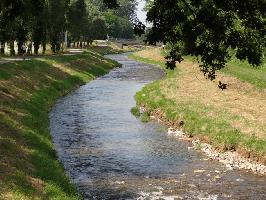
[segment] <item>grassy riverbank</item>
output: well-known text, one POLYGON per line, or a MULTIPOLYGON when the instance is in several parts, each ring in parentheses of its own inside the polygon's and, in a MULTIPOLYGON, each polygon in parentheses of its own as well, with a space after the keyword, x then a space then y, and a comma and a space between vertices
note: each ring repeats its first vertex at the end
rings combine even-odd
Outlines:
MULTIPOLYGON (((255 69, 244 63, 239 64, 235 61, 230 62, 228 67, 218 74, 217 79, 212 82, 205 79, 198 68, 198 64, 191 61, 188 57, 185 61, 178 65, 174 71, 167 71, 167 76, 164 80, 157 81, 144 87, 143 90, 136 95, 137 104, 146 108, 149 114, 160 118, 169 126, 183 130, 188 136, 197 138, 210 143, 220 150, 236 150, 245 156, 250 157, 261 162, 266 163, 266 99, 266 73, 265 68, 255 69), (228 84, 228 89, 223 91, 217 87, 219 80, 228 84)), ((164 68, 164 59, 161 50, 152 48, 131 55, 132 58, 146 62, 159 65, 164 68)))
POLYGON ((23 61, 8 63, 0 65, 0 199, 79 199, 76 189, 70 182, 56 156, 51 140, 48 115, 49 110, 58 98, 93 79, 106 73, 113 68, 119 66, 119 64, 104 58, 100 53, 114 53, 113 50, 106 48, 90 48, 88 51, 78 55, 68 56, 54 56, 23 61))

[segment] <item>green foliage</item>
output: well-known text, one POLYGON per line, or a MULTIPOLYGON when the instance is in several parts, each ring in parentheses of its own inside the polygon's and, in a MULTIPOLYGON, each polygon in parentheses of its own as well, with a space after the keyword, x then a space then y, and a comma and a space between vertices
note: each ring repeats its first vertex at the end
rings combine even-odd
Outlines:
POLYGON ((105 16, 108 28, 108 35, 115 38, 126 38, 130 39, 134 37, 133 26, 131 22, 127 19, 122 17, 120 17, 114 14, 114 12, 110 11, 104 14, 105 16))
POLYGON ((136 18, 136 12, 135 14, 137 3, 138 3, 137 0, 118 0, 118 3, 119 5, 114 11, 117 16, 127 19, 131 20, 129 21, 134 21, 136 18))
POLYGON ((92 22, 91 29, 92 34, 92 38, 95 40, 101 40, 106 39, 107 35, 107 27, 105 19, 102 17, 95 17, 92 22))
POLYGON ((32 36, 32 40, 34 43, 34 53, 37 54, 40 46, 43 42, 44 45, 47 41, 47 29, 48 23, 45 19, 47 15, 47 9, 48 7, 45 0, 37 0, 32 2, 32 24, 31 28, 32 36))
POLYGON ((33 43, 34 47, 34 53, 38 55, 40 44, 43 48, 43 53, 45 53, 47 41, 51 44, 51 48, 54 53, 58 53, 62 49, 64 40, 65 32, 68 31, 68 43, 77 42, 82 48, 84 43, 90 44, 95 39, 105 39, 108 33, 112 37, 127 38, 133 38, 133 27, 132 22, 136 17, 135 13, 137 2, 136 0, 121 0, 117 1, 103 0, 100 1, 92 0, 34 0, 36 1, 29 0, 1 0, 0 7, 0 53, 4 55, 5 43, 9 43, 10 49, 10 55, 15 55, 15 49, 14 42, 18 42, 18 54, 23 55, 22 45, 27 42, 32 46, 33 43), (106 14, 107 13, 112 13, 112 15, 106 14), (111 8, 116 8, 113 10, 109 9, 111 8))
POLYGON ((105 3, 106 7, 111 8, 117 8, 118 6, 117 0, 104 0, 104 5, 105 3))
POLYGON ((4 0, 2 3, 2 7, 3 7, 0 12, 0 37, 1 43, 3 43, 8 40, 10 41, 10 54, 13 55, 15 54, 14 46, 14 42, 17 38, 17 40, 20 46, 22 42, 26 40, 26 38, 29 26, 26 26, 26 21, 30 21, 30 16, 26 13, 31 11, 27 4, 28 3, 21 0, 16 1, 12 1, 4 0))
POLYGON ((48 17, 48 31, 51 44, 53 53, 54 52, 59 52, 61 43, 63 40, 63 33, 66 29, 66 19, 65 12, 66 14, 68 4, 67 4, 66 0, 58 0, 56 1, 52 0, 48 0, 48 13, 47 11, 48 17))
POLYGON ((68 16, 68 30, 69 30, 72 37, 75 41, 80 41, 82 36, 85 36, 86 30, 88 27, 88 17, 87 8, 84 0, 76 0, 78 1, 74 1, 69 7, 68 16))
POLYGON ((212 80, 216 77, 215 72, 224 67, 227 62, 231 57, 229 53, 231 49, 235 49, 237 58, 241 60, 246 60, 252 65, 261 65, 263 58, 263 54, 265 51, 266 44, 265 40, 266 36, 266 0, 253 1, 225 0, 208 0, 204 1, 192 0, 172 0, 168 1, 160 0, 156 0, 151 4, 149 4, 149 10, 147 16, 148 21, 152 22, 153 26, 148 36, 148 40, 152 45, 160 41, 164 43, 170 43, 172 46, 170 53, 166 58, 168 59, 167 64, 168 68, 174 68, 176 62, 182 62, 182 55, 194 55, 199 57, 201 61, 200 67, 205 76, 212 80))

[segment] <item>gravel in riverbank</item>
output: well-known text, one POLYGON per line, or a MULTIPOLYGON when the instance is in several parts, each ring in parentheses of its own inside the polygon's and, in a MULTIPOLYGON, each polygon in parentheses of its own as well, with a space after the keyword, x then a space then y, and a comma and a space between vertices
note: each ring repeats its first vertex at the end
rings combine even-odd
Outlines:
MULTIPOLYGON (((199 150, 205 154, 210 159, 216 160, 222 163, 226 166, 228 170, 239 169, 241 169, 251 171, 256 174, 265 175, 266 173, 266 166, 260 163, 259 163, 247 158, 245 158, 235 151, 232 151, 220 152, 214 149, 212 145, 202 142, 198 139, 191 138, 187 136, 184 132, 177 130, 176 130, 168 125, 170 124, 165 123, 165 120, 161 119, 160 119, 162 115, 158 114, 155 112, 150 118, 166 125, 169 127, 167 134, 178 138, 184 140, 188 140, 192 142, 193 146, 194 149, 199 150)), ((145 107, 141 107, 140 110, 142 113, 146 111, 145 107)))
MULTIPOLYGON (((192 139, 193 148, 197 150, 201 150, 210 159, 216 160, 224 164, 228 170, 239 169, 249 170, 257 174, 262 174, 262 175, 266 174, 266 166, 262 164, 255 162, 250 159, 243 158, 243 157, 239 155, 236 151, 232 151, 220 152, 216 151, 212 146, 212 145, 206 143, 202 143, 199 139, 195 140, 192 139)), ((182 131, 176 130, 170 127, 168 130, 167 134, 178 138, 181 139, 192 140, 186 136, 182 131)))

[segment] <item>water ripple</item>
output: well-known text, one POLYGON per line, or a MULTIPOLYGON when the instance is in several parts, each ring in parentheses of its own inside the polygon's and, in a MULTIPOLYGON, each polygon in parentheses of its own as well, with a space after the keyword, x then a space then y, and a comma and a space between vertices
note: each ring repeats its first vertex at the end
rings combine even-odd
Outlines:
POLYGON ((221 164, 214 161, 205 161, 201 154, 192 150, 188 151, 189 143, 184 141, 179 141, 167 136, 164 128, 154 122, 144 124, 130 114, 130 109, 135 105, 134 96, 146 83, 162 77, 164 73, 158 68, 130 60, 124 55, 113 55, 109 57, 122 63, 124 67, 115 69, 108 74, 80 88, 71 94, 59 100, 50 115, 50 125, 54 143, 59 157, 72 180, 86 199, 190 199, 212 200, 229 199, 256 199, 261 200, 266 199, 266 177, 261 177, 241 171, 227 171, 221 164))

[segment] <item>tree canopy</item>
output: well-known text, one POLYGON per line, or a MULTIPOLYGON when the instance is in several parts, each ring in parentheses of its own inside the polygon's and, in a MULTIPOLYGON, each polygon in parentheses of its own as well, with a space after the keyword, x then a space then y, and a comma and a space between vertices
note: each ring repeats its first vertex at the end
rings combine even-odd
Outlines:
POLYGON ((18 54, 22 54, 22 46, 26 41, 31 50, 34 46, 34 53, 37 54, 41 45, 43 48, 43 53, 45 52, 47 43, 50 43, 52 51, 56 53, 62 49, 66 31, 70 42, 82 45, 85 41, 88 43, 95 39, 103 39, 107 37, 107 34, 114 37, 122 37, 133 38, 133 22, 135 18, 135 13, 137 2, 136 0, 118 0, 117 2, 112 0, 0 0, 0 53, 4 54, 6 44, 9 44, 10 54, 15 55, 15 41, 17 42, 18 48, 18 54))
POLYGON ((174 68, 176 63, 183 60, 182 55, 193 55, 198 57, 201 62, 200 67, 206 76, 212 80, 216 77, 215 72, 224 67, 226 62, 234 55, 241 60, 246 60, 252 65, 261 65, 265 53, 266 39, 266 0, 166 0, 149 1, 147 20, 153 24, 152 28, 149 32, 147 40, 152 44, 159 42, 167 43, 172 47, 168 56, 166 56, 168 68, 174 68))

